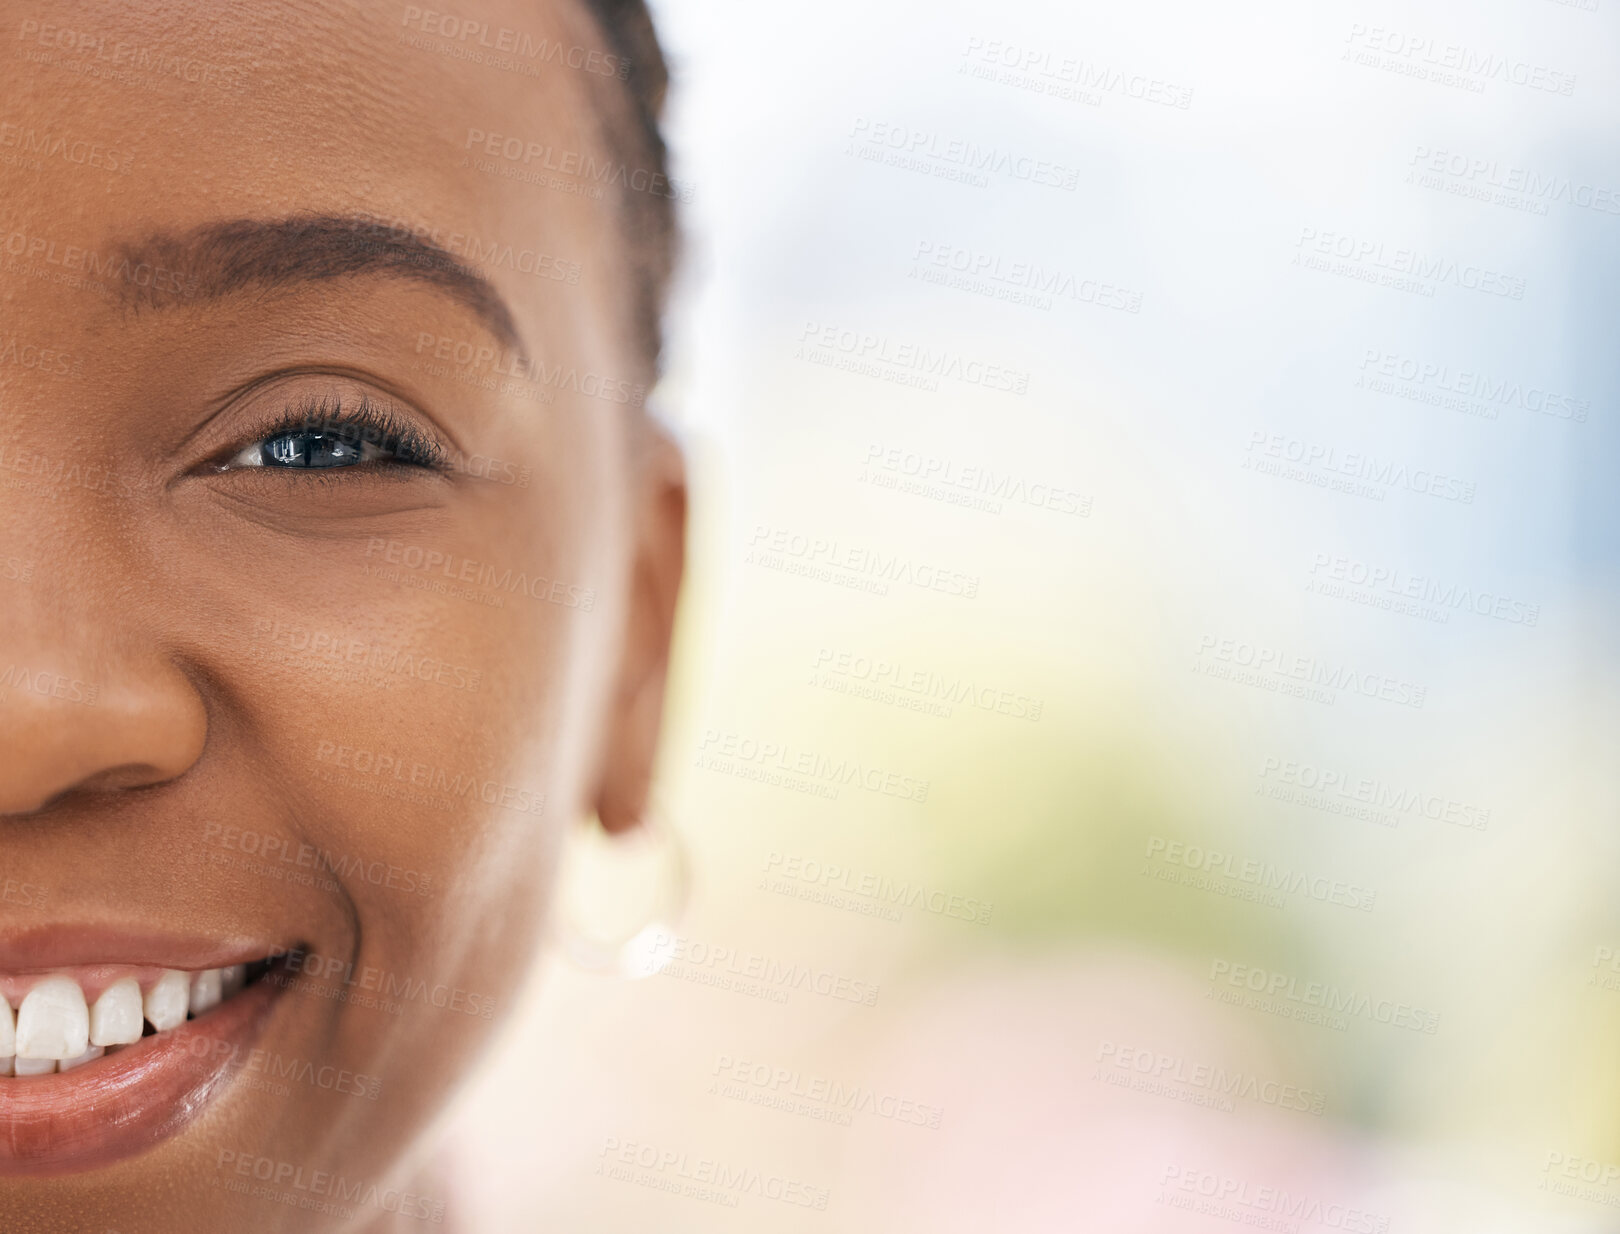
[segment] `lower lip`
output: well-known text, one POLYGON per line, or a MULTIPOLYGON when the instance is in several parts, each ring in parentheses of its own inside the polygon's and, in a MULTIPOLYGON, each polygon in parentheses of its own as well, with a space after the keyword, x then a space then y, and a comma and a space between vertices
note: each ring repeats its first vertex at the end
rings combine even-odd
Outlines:
POLYGON ((179 1133, 227 1088, 244 1049, 259 1037, 282 989, 274 980, 261 979, 198 1019, 148 1037, 67 1073, 0 1079, 0 1176, 42 1176, 94 1169, 139 1153, 179 1133))

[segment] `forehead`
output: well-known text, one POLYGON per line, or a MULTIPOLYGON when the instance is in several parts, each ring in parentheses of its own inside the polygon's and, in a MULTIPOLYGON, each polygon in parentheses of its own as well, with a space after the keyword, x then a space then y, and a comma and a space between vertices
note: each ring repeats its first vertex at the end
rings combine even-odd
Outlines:
MULTIPOLYGON (((267 0, 236 7, 210 1, 146 6, 100 3, 0 4, 0 212, 5 223, 69 243, 92 243, 155 230, 183 230, 221 219, 362 214, 409 226, 469 259, 538 251, 573 260, 604 257, 613 250, 609 197, 580 172, 607 158, 595 103, 616 68, 581 8, 568 0, 465 0, 454 12, 367 0, 336 5, 267 0)), ((495 260, 486 272, 523 311, 522 257, 514 255, 510 272, 495 260)))

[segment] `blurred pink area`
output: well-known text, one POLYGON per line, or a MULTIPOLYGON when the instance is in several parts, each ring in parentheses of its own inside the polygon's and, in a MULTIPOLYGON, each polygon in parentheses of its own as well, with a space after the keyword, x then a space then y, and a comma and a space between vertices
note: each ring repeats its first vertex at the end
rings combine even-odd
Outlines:
MULTIPOLYGON (((973 1231, 1177 1231, 1230 1229, 1232 1219, 1195 1210, 1212 1187, 1248 1197, 1245 1224, 1272 1229, 1261 1188, 1355 1210, 1365 1180, 1350 1141, 1335 1134, 1333 1118, 1232 1097, 1229 1108, 1196 1105, 1188 1096, 1223 1101, 1206 1086, 1162 1077, 1175 1059, 1184 1078, 1200 1065, 1310 1089, 1298 1067, 1214 1003, 1185 975, 1141 954, 1099 952, 1037 959, 988 954, 953 971, 908 983, 915 994, 848 1015, 795 1048, 766 1034, 740 1035, 734 997, 657 980, 621 984, 552 973, 535 1009, 540 1023, 495 1059, 448 1141, 456 1154, 474 1229, 526 1228, 525 1220, 601 1230, 799 1229, 973 1231), (938 1129, 860 1113, 846 1126, 726 1100, 709 1091, 716 1060, 750 1039, 758 1059, 943 1109, 938 1129), (749 1195, 731 1209, 605 1179, 596 1173, 608 1136, 782 1174, 828 1188, 828 1210, 818 1213, 749 1195), (1147 1050, 1172 1096, 1130 1087, 1147 1050)), ((801 1014, 791 1007, 771 1007, 787 1021, 801 1014)))

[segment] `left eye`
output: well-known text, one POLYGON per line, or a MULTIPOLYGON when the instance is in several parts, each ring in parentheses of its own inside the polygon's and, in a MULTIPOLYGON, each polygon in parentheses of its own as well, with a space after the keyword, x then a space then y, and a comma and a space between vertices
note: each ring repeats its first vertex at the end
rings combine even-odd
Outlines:
POLYGON ((364 434, 312 429, 294 429, 277 433, 254 442, 226 461, 229 467, 328 468, 352 466, 363 463, 394 460, 398 455, 384 443, 368 440, 364 434))
POLYGON ((421 415, 379 398, 349 379, 333 378, 330 388, 291 392, 273 385, 249 403, 243 417, 257 419, 250 438, 246 428, 236 442, 203 465, 204 471, 223 472, 245 469, 303 472, 351 470, 357 475, 390 474, 402 477, 411 473, 446 472, 447 448, 438 434, 423 426, 421 415), (267 418, 252 417, 253 402, 271 402, 267 418))

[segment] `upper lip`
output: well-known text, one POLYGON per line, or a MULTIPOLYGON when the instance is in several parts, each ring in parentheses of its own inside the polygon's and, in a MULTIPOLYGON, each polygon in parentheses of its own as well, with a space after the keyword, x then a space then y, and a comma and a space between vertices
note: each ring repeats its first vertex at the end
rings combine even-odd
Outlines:
POLYGON ((211 936, 171 933, 111 925, 64 922, 55 924, 32 924, 24 929, 0 930, 0 971, 21 973, 96 964, 127 964, 194 971, 250 962, 298 949, 292 942, 264 936, 211 936))

